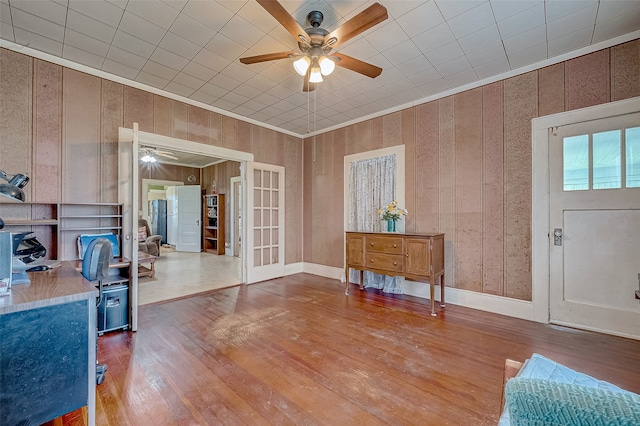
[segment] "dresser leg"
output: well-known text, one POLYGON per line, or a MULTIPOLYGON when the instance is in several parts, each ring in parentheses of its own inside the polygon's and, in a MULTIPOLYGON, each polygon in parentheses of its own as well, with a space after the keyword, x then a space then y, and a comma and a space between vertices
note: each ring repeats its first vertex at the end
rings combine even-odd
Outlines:
POLYGON ((440 305, 443 308, 445 308, 445 279, 444 272, 440 277, 441 298, 440 305))
POLYGON ((431 311, 431 316, 436 316, 435 309, 434 287, 434 286, 433 282, 431 282, 429 283, 430 291, 431 311))
POLYGON ((360 290, 363 290, 364 288, 364 270, 360 270, 360 290))
POLYGON ((345 272, 345 295, 349 296, 349 269, 350 268, 346 267, 345 272))

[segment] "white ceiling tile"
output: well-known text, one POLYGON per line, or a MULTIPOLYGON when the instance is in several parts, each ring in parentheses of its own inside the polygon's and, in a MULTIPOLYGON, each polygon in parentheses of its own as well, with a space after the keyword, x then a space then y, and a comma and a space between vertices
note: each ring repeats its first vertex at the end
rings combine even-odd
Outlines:
POLYGON ((420 50, 425 53, 439 48, 444 45, 455 41, 456 40, 447 23, 442 24, 437 26, 420 34, 412 39, 420 50))
POLYGON ((378 101, 387 97, 393 95, 393 91, 388 88, 380 86, 378 86, 373 89, 366 92, 366 93, 373 101, 378 102, 378 101))
POLYGON ((422 85, 419 87, 423 93, 427 96, 433 95, 440 92, 448 90, 451 88, 447 82, 443 79, 439 79, 422 85))
POLYGON ((24 30, 18 27, 14 27, 15 41, 16 43, 57 56, 62 55, 62 43, 58 41, 47 38, 35 33, 24 30))
POLYGON ((201 102, 208 105, 212 104, 219 97, 217 97, 198 91, 193 93, 190 97, 192 99, 196 101, 201 102))
POLYGON ((534 46, 528 48, 521 51, 516 52, 508 54, 509 61, 512 69, 516 69, 542 60, 547 59, 547 43, 541 43, 541 44, 534 46))
POLYGON ((242 105, 236 108, 232 111, 240 115, 245 116, 249 116, 256 111, 245 104, 242 105))
POLYGON ((146 84, 150 86, 162 89, 169 83, 169 79, 162 78, 156 75, 148 73, 142 70, 138 75, 135 80, 141 83, 146 84))
POLYGON ((161 0, 162 2, 179 11, 180 11, 184 8, 188 1, 189 0, 161 0))
POLYGON ((251 46, 251 50, 260 54, 287 51, 298 51, 297 45, 292 41, 290 46, 286 45, 275 39, 269 35, 264 35, 261 39, 251 46))
POLYGON ((448 24, 455 37, 458 39, 475 32, 481 29, 495 24, 495 19, 491 8, 489 2, 485 2, 476 7, 461 14, 452 19, 448 20, 448 24))
POLYGON ((210 69, 195 62, 191 61, 183 68, 182 72, 187 75, 191 76, 204 81, 207 81, 216 75, 218 71, 210 69))
POLYGON ((212 78, 209 82, 212 84, 222 87, 228 90, 233 90, 242 83, 228 76, 222 74, 218 74, 212 78))
POLYGON ((236 42, 248 48, 258 42, 266 34, 261 29, 253 25, 248 21, 236 14, 219 32, 219 33, 236 42))
POLYGON ((191 88, 180 84, 176 82, 173 80, 164 87, 163 89, 170 92, 181 96, 188 97, 195 91, 191 88))
POLYGON ((142 1, 131 1, 127 4, 126 11, 138 16, 139 17, 153 23, 158 26, 165 29, 169 29, 178 15, 179 11, 165 3, 158 0, 146 0, 142 1))
POLYGON ((230 111, 239 105, 221 98, 220 98, 216 100, 211 104, 211 105, 217 108, 219 108, 223 110, 230 111))
POLYGON ((111 3, 105 1, 99 0, 85 1, 87 0, 69 0, 69 9, 78 12, 94 19, 114 28, 118 26, 124 13, 123 9, 111 3))
POLYGON ((177 75, 178 71, 172 68, 166 66, 162 64, 148 60, 142 69, 142 71, 170 81, 177 75))
POLYGON ((475 72, 478 78, 482 79, 497 75, 510 70, 510 66, 505 55, 501 57, 496 59, 479 65, 474 67, 475 72))
POLYGON ((405 76, 409 77, 415 75, 424 71, 428 69, 433 69, 433 67, 429 61, 421 53, 413 58, 407 61, 400 63, 396 64, 396 68, 398 68, 405 76))
POLYGON ((376 102, 372 102, 368 104, 361 105, 360 108, 362 110, 367 114, 373 114, 382 110, 381 106, 376 102))
POLYGON ((250 118, 257 121, 264 122, 270 118, 270 115, 265 112, 261 111, 257 112, 255 112, 250 114, 249 117, 250 118))
POLYGON ((640 2, 636 0, 602 0, 600 3, 597 20, 602 21, 610 19, 635 12, 640 9, 640 2))
POLYGON ((158 47, 155 50, 149 59, 164 65, 175 70, 180 71, 189 62, 188 59, 184 58, 166 50, 158 47))
POLYGON ((421 52, 416 46, 412 40, 407 40, 399 44, 394 47, 383 52, 383 55, 393 64, 407 61, 416 56, 422 56, 421 52))
MULTIPOLYGON (((599 6, 596 3, 595 5, 582 9, 577 12, 570 14, 551 22, 547 23, 547 37, 550 40, 569 34, 587 27, 591 27, 592 31, 595 25, 596 15, 599 6)), ((591 38, 589 36, 589 43, 591 38)))
POLYGON ((400 26, 394 21, 380 24, 373 29, 367 32, 366 39, 376 48, 380 51, 386 50, 404 41, 408 38, 400 26))
POLYGON ((222 74, 229 76, 234 79, 243 82, 248 80, 257 74, 250 69, 247 65, 241 64, 239 61, 230 63, 226 68, 221 71, 222 74))
POLYGON ((8 3, 4 2, 5 1, 0 0, 0 22, 8 24, 12 25, 11 24, 11 11, 8 3))
MULTIPOLYGON (((112 4, 124 10, 129 0, 106 0, 107 2, 112 4)), ((80 0, 78 1, 82 1, 84 0, 80 0)))
POLYGON ((258 96, 254 97, 254 100, 266 105, 269 106, 279 101, 280 99, 266 93, 262 92, 258 96))
POLYGON ((421 86, 422 85, 442 78, 441 74, 434 68, 430 68, 422 71, 407 78, 417 86, 421 86))
POLYGON ((72 46, 76 48, 84 50, 86 52, 90 52, 94 55, 104 58, 109 50, 109 44, 77 32, 69 28, 66 29, 64 42, 66 46, 72 46))
POLYGON ((528 48, 542 43, 546 43, 546 30, 545 26, 540 26, 538 27, 519 34, 513 37, 507 38, 503 40, 504 46, 508 54, 528 48))
POLYGON ((163 48, 175 54, 183 57, 189 59, 193 59, 200 51, 202 47, 183 38, 171 32, 167 32, 159 45, 159 47, 163 48))
POLYGON ((229 92, 221 98, 225 101, 231 102, 237 105, 240 105, 244 103, 249 100, 249 99, 237 93, 233 92, 229 92))
MULTIPOLYGON (((255 74, 252 78, 248 79, 245 83, 260 90, 264 90, 273 86, 274 82, 271 80, 260 74, 255 74)), ((266 95, 269 96, 271 95, 266 95)))
POLYGON ((106 58, 114 61, 128 66, 140 70, 144 66, 147 61, 147 58, 141 57, 112 45, 109 50, 106 58))
POLYGON ((64 25, 66 20, 66 14, 67 12, 66 7, 52 1, 46 0, 11 0, 11 7, 15 10, 17 9, 28 13, 59 25, 64 25))
POLYGON ((205 47, 209 50, 219 55, 228 60, 232 61, 237 59, 244 53, 246 49, 241 44, 237 43, 225 36, 221 34, 217 34, 205 47))
POLYGON ((18 9, 13 9, 11 17, 14 27, 23 29, 55 41, 62 42, 64 37, 64 27, 53 22, 23 11, 18 9))
MULTIPOLYGON (((215 2, 211 1, 190 0, 183 9, 183 13, 196 20, 215 32, 219 31, 234 15, 234 12, 225 7, 222 7, 215 2)), ((233 2, 239 4, 240 8, 244 4, 237 0, 233 2)))
POLYGON ((75 30, 81 33, 110 44, 116 32, 116 28, 72 10, 69 10, 67 16, 67 27, 75 30))
POLYGON ((112 60, 106 59, 102 67, 102 70, 109 73, 132 80, 134 80, 138 74, 139 70, 132 67, 127 66, 112 60))
POLYGON ((380 53, 367 39, 361 38, 354 42, 343 48, 340 46, 337 50, 341 53, 354 57, 356 57, 361 60, 367 60, 375 56, 380 53))
POLYGON ((462 86, 471 83, 478 81, 478 77, 473 69, 468 69, 457 73, 451 74, 445 77, 445 81, 452 87, 462 86))
POLYGON ((500 35, 496 24, 492 24, 478 31, 472 33, 462 38, 458 39, 459 44, 465 53, 470 53, 491 45, 502 42, 501 41, 500 35))
POLYGON ((255 1, 247 1, 239 11, 237 15, 250 22, 264 32, 267 33, 280 24, 273 20, 267 19, 268 13, 266 10, 255 1))
POLYGON ((387 9, 390 18, 397 19, 402 16, 408 13, 424 3, 424 1, 414 0, 406 0, 402 1, 392 0, 387 0, 385 1, 380 1, 387 9))
POLYGON ((65 59, 81 64, 97 69, 101 69, 104 61, 104 56, 94 54, 78 48, 68 44, 64 44, 62 56, 65 59))
POLYGON ((112 46, 114 46, 144 58, 149 58, 157 46, 140 39, 121 31, 117 31, 113 39, 112 46))
POLYGON ((456 40, 443 46, 437 49, 425 53, 425 55, 432 65, 437 68, 437 65, 447 62, 464 55, 464 53, 456 40))
POLYGON ((203 47, 216 35, 216 31, 210 28, 190 17, 182 13, 174 22, 170 29, 171 32, 199 46, 203 47))
POLYGON ((15 42, 14 29, 12 25, 8 23, 2 22, 2 25, 0 25, 0 38, 1 38, 8 41, 15 42))
POLYGON ((260 72, 260 75, 276 83, 280 83, 284 81, 290 77, 294 71, 292 65, 290 69, 286 69, 274 63, 265 70, 260 72))
POLYGON ((574 0, 570 1, 564 0, 545 0, 545 9, 547 21, 548 23, 575 13, 585 8, 596 6, 597 7, 599 2, 596 0, 574 0))
POLYGON ((436 0, 436 3, 442 14, 447 20, 451 19, 463 13, 480 5, 487 0, 436 0))
POLYGON ((496 21, 501 21, 507 18, 517 14, 527 9, 531 8, 537 4, 542 3, 542 0, 491 0, 491 5, 496 21))
POLYGON ((582 48, 590 44, 593 33, 593 27, 587 27, 561 37, 556 38, 548 41, 548 53, 549 57, 557 56, 558 55, 582 48))
POLYGON ((216 71, 220 71, 230 64, 231 61, 228 60, 206 49, 202 49, 194 58, 193 61, 199 64, 216 71))
POLYGON ((640 17, 640 9, 637 10, 628 12, 628 13, 614 17, 605 21, 598 21, 594 33, 592 43, 596 43, 602 41, 628 33, 639 29, 640 17))
POLYGON ((394 107, 402 103, 402 100, 394 94, 394 95, 382 99, 378 101, 378 104, 382 106, 385 109, 394 107))
POLYGON ((229 92, 229 89, 221 87, 211 83, 207 83, 201 87, 197 92, 199 92, 207 94, 216 97, 214 98, 219 98, 225 95, 229 92))
POLYGON ((528 30, 545 24, 544 3, 537 3, 535 6, 501 21, 498 21, 498 27, 503 38, 508 38, 528 30))
POLYGON ((462 56, 447 62, 440 64, 434 66, 437 71, 446 79, 447 79, 449 75, 455 74, 472 69, 471 65, 465 56, 462 56))
POLYGON ((434 1, 429 1, 431 2, 424 3, 414 10, 397 19, 397 23, 402 27, 404 31, 409 37, 413 37, 427 30, 444 23, 444 19, 434 1))
POLYGON ((193 90, 192 91, 200 89, 207 81, 194 77, 190 76, 184 73, 179 73, 172 81, 172 83, 176 83, 189 88, 193 90))
POLYGON ((143 19, 129 12, 125 11, 119 29, 140 39, 156 45, 160 42, 166 31, 166 30, 161 27, 143 19))
POLYGON ((502 58, 506 58, 506 54, 503 43, 499 42, 492 45, 489 45, 481 49, 471 52, 467 53, 467 57, 472 66, 476 66, 494 60, 502 58))

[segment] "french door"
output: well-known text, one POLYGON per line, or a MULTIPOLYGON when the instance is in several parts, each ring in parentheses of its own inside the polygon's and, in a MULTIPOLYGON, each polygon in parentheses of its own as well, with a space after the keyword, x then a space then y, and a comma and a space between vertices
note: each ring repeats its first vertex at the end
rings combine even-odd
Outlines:
POLYGON ((247 162, 247 203, 248 207, 246 216, 247 230, 247 284, 253 283, 284 276, 284 220, 285 206, 284 167, 252 162, 247 162))
POLYGON ((640 281, 640 112, 551 129, 549 152, 550 188, 550 322, 636 338, 640 338, 640 304, 633 298, 640 281))

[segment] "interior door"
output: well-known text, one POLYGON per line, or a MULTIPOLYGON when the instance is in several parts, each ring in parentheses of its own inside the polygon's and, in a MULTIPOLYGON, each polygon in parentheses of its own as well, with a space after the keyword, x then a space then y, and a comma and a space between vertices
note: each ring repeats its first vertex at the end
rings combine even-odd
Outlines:
POLYGON ((136 331, 138 324, 138 277, 137 273, 138 267, 138 235, 137 231, 138 219, 138 134, 138 125, 134 122, 133 132, 121 128, 119 134, 119 169, 118 173, 119 185, 119 201, 123 206, 121 241, 121 253, 122 257, 130 260, 130 271, 136 271, 130 274, 129 293, 129 306, 131 330, 136 331))
POLYGON ((640 338, 640 304, 634 298, 634 291, 638 288, 640 275, 640 126, 640 113, 621 116, 567 126, 553 130, 549 146, 550 197, 550 322, 636 338, 640 338))
POLYGON ((251 162, 247 162, 247 210, 249 214, 245 215, 247 226, 247 280, 248 284, 284 276, 284 217, 285 208, 284 167, 251 162))
POLYGON ((176 186, 176 197, 177 225, 178 231, 176 245, 176 250, 184 252, 201 252, 201 190, 200 185, 176 186))

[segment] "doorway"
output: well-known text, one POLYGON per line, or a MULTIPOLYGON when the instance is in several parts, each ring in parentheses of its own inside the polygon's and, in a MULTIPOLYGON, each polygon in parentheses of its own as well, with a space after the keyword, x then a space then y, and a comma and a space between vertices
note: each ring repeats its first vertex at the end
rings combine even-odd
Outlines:
POLYGON ((640 316, 640 304, 633 297, 638 285, 637 240, 637 225, 640 202, 640 189, 627 179, 635 173, 628 166, 637 164, 633 152, 630 159, 627 148, 635 136, 626 134, 626 129, 637 128, 638 118, 630 125, 613 126, 626 115, 640 113, 640 99, 635 98, 534 119, 532 123, 533 174, 532 179, 532 266, 534 317, 537 321, 555 323, 639 339, 637 326, 640 316), (605 169, 599 154, 593 152, 602 141, 593 143, 609 131, 615 131, 614 126, 624 133, 619 145, 606 143, 621 157, 611 164, 619 163, 619 189, 603 182, 600 175, 605 169), (575 150, 564 151, 564 139, 578 136, 574 142, 585 144, 580 155, 571 155, 575 150), (577 124, 588 126, 604 124, 604 128, 573 132, 577 124), (584 164, 581 171, 565 162, 571 158, 584 164), (626 260, 628 252, 636 253, 635 260, 626 260), (582 175, 583 183, 575 183, 578 176, 582 175), (566 317, 563 311, 570 311, 571 317, 566 317), (579 142, 585 136, 587 142, 579 142))

